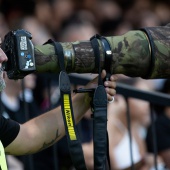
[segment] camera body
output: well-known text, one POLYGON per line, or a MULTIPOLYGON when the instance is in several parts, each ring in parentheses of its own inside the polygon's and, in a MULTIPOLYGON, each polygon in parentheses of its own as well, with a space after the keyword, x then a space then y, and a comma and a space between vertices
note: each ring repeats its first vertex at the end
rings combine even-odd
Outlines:
POLYGON ((8 78, 11 79, 21 79, 25 77, 27 75, 35 71, 36 69, 34 51, 34 46, 31 40, 32 38, 32 34, 27 31, 22 29, 20 30, 11 31, 5 35, 4 40, 2 43, 1 47, 3 51, 4 51, 8 58, 8 61, 5 63, 3 63, 4 70, 7 71, 8 78))

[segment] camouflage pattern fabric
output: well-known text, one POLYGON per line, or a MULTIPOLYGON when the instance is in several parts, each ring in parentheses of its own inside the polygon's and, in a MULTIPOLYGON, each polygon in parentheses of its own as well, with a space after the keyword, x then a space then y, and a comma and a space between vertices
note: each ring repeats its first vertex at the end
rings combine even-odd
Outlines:
POLYGON ((156 27, 144 28, 144 32, 145 30, 147 34, 150 41, 151 47, 152 45, 151 51, 152 49, 153 61, 154 61, 151 69, 151 73, 149 78, 170 78, 170 24, 167 25, 163 27, 160 26, 156 27))
MULTIPOLYGON (((112 52, 111 73, 114 74, 123 74, 132 77, 141 77, 149 79, 156 78, 165 78, 170 77, 170 24, 166 26, 146 28, 139 30, 130 31, 123 35, 119 36, 114 36, 106 37, 111 47, 112 52)), ((61 43, 63 47, 64 51, 65 61, 65 68, 68 73, 97 73, 97 68, 95 68, 95 58, 93 50, 90 41, 79 41, 75 42, 71 42, 61 43)), ((57 73, 59 72, 58 57, 55 53, 53 45, 49 44, 44 45, 35 47, 35 52, 37 72, 50 72, 57 73)), ((99 45, 101 64, 102 69, 104 65, 104 53, 100 40, 99 45)))

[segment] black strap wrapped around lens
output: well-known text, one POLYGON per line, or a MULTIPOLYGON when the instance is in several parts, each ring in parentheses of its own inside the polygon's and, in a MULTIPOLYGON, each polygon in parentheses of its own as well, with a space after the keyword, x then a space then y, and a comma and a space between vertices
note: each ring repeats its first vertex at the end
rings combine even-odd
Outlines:
POLYGON ((93 114, 93 133, 94 151, 94 169, 97 170, 106 170, 108 166, 108 163, 110 166, 108 155, 108 143, 107 124, 107 96, 103 82, 101 76, 100 57, 99 45, 98 44, 97 38, 99 38, 99 35, 95 36, 94 36, 90 39, 96 60, 96 66, 98 66, 99 75, 99 79, 98 86, 95 91, 94 93, 93 100, 93 106, 92 106, 94 111, 93 114))
POLYGON ((64 62, 64 58, 63 49, 60 43, 52 41, 52 42, 54 45, 56 54, 58 55, 58 60, 61 71, 59 77, 59 84, 61 99, 61 104, 62 112, 65 128, 67 138, 68 146, 70 153, 71 158, 74 165, 77 170, 87 170, 85 163, 82 147, 78 131, 77 127, 75 124, 74 116, 73 111, 71 96, 71 86, 70 82, 69 77, 65 71, 64 62))
POLYGON ((111 48, 109 43, 106 38, 97 34, 91 38, 91 41, 93 45, 92 45, 95 55, 95 67, 98 68, 99 68, 100 61, 99 56, 100 56, 99 47, 97 39, 100 40, 103 48, 105 60, 104 64, 104 68, 106 71, 106 78, 104 79, 109 80, 110 78, 111 73, 112 53, 111 48))
POLYGON ((106 80, 109 80, 111 75, 111 69, 112 57, 112 53, 110 45, 107 40, 106 38, 101 36, 100 39, 103 46, 105 57, 105 62, 104 67, 106 71, 107 75, 106 76, 106 80))

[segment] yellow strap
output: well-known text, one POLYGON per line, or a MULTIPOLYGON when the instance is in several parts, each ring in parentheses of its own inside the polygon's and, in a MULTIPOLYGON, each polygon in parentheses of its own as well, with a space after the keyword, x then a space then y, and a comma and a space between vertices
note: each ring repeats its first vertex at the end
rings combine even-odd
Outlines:
POLYGON ((6 158, 5 157, 4 148, 0 140, 0 170, 7 170, 6 158))

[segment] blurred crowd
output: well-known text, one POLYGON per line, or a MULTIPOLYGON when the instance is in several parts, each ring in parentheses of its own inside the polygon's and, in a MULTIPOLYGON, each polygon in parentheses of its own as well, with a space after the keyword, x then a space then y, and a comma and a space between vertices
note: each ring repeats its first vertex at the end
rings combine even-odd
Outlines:
MULTIPOLYGON (((78 30, 79 26, 83 24, 88 26, 97 32, 104 36, 109 35, 118 35, 132 29, 138 29, 142 27, 149 26, 164 25, 168 23, 170 19, 170 2, 167 0, 85 0, 81 1, 75 0, 27 0, 23 2, 22 0, 13 1, 11 0, 1 0, 0 3, 1 15, 0 22, 1 27, 0 34, 2 38, 9 29, 24 28, 28 30, 33 34, 34 42, 36 44, 43 43, 47 38, 52 37, 56 38, 58 40, 63 40, 64 37, 67 37, 68 30, 71 30, 71 26, 75 26, 78 30)), ((73 35, 72 41, 77 40, 73 35)), ((74 27, 72 31, 76 32, 74 27)), ((84 29, 80 29, 82 31, 84 29)), ((89 33, 93 33, 92 31, 89 33)))
MULTIPOLYGON (((0 36, 3 41, 4 35, 11 30, 18 29, 24 29, 32 33, 34 45, 40 45, 51 38, 61 42, 69 42, 85 40, 89 40, 91 36, 97 33, 104 36, 117 36, 125 33, 130 30, 139 29, 143 27, 162 26, 170 22, 170 0, 76 0, 0 0, 0 36)), ((128 133, 128 126, 126 120, 126 103, 129 102, 132 134, 133 162, 137 165, 137 170, 153 170, 154 162, 153 151, 151 148, 151 140, 148 135, 151 122, 150 117, 149 103, 135 99, 126 100, 118 96, 115 102, 109 105, 109 120, 108 125, 110 145, 109 147, 112 169, 125 169, 131 166, 128 133), (145 166, 139 166, 145 161, 145 166)), ((7 88, 1 94, 0 100, 1 106, 1 112, 5 117, 14 119, 21 123, 59 105, 58 76, 51 74, 43 74, 35 75, 33 74, 20 81, 9 80, 6 76, 7 88)), ((35 155, 18 157, 7 156, 9 170, 74 170, 67 146, 66 138, 64 138, 52 147, 35 155)), ((84 153, 86 162, 89 170, 93 168, 92 122, 90 118, 90 110, 84 117, 78 126, 81 132, 84 153)), ((132 80, 126 77, 121 76, 120 81, 143 90, 150 90, 157 91, 164 87, 165 80, 150 81, 139 79, 132 80)), ((170 144, 166 141, 166 147, 162 147, 161 141, 158 141, 160 144, 158 152, 160 153, 157 158, 158 163, 164 166, 165 164, 170 168, 168 164, 170 161, 170 154, 167 156, 167 150, 170 149, 170 144)), ((165 116, 161 119, 164 123, 157 122, 157 118, 154 119, 159 126, 170 120, 169 108, 164 110, 159 109, 159 114, 154 117, 165 116), (160 114, 161 112, 166 114, 160 114)), ((170 129, 167 133, 170 139, 170 129)), ((78 87, 74 83, 73 88, 78 87)), ((169 89, 164 93, 170 93, 169 89)), ((166 136, 165 140, 168 140, 166 136)))

